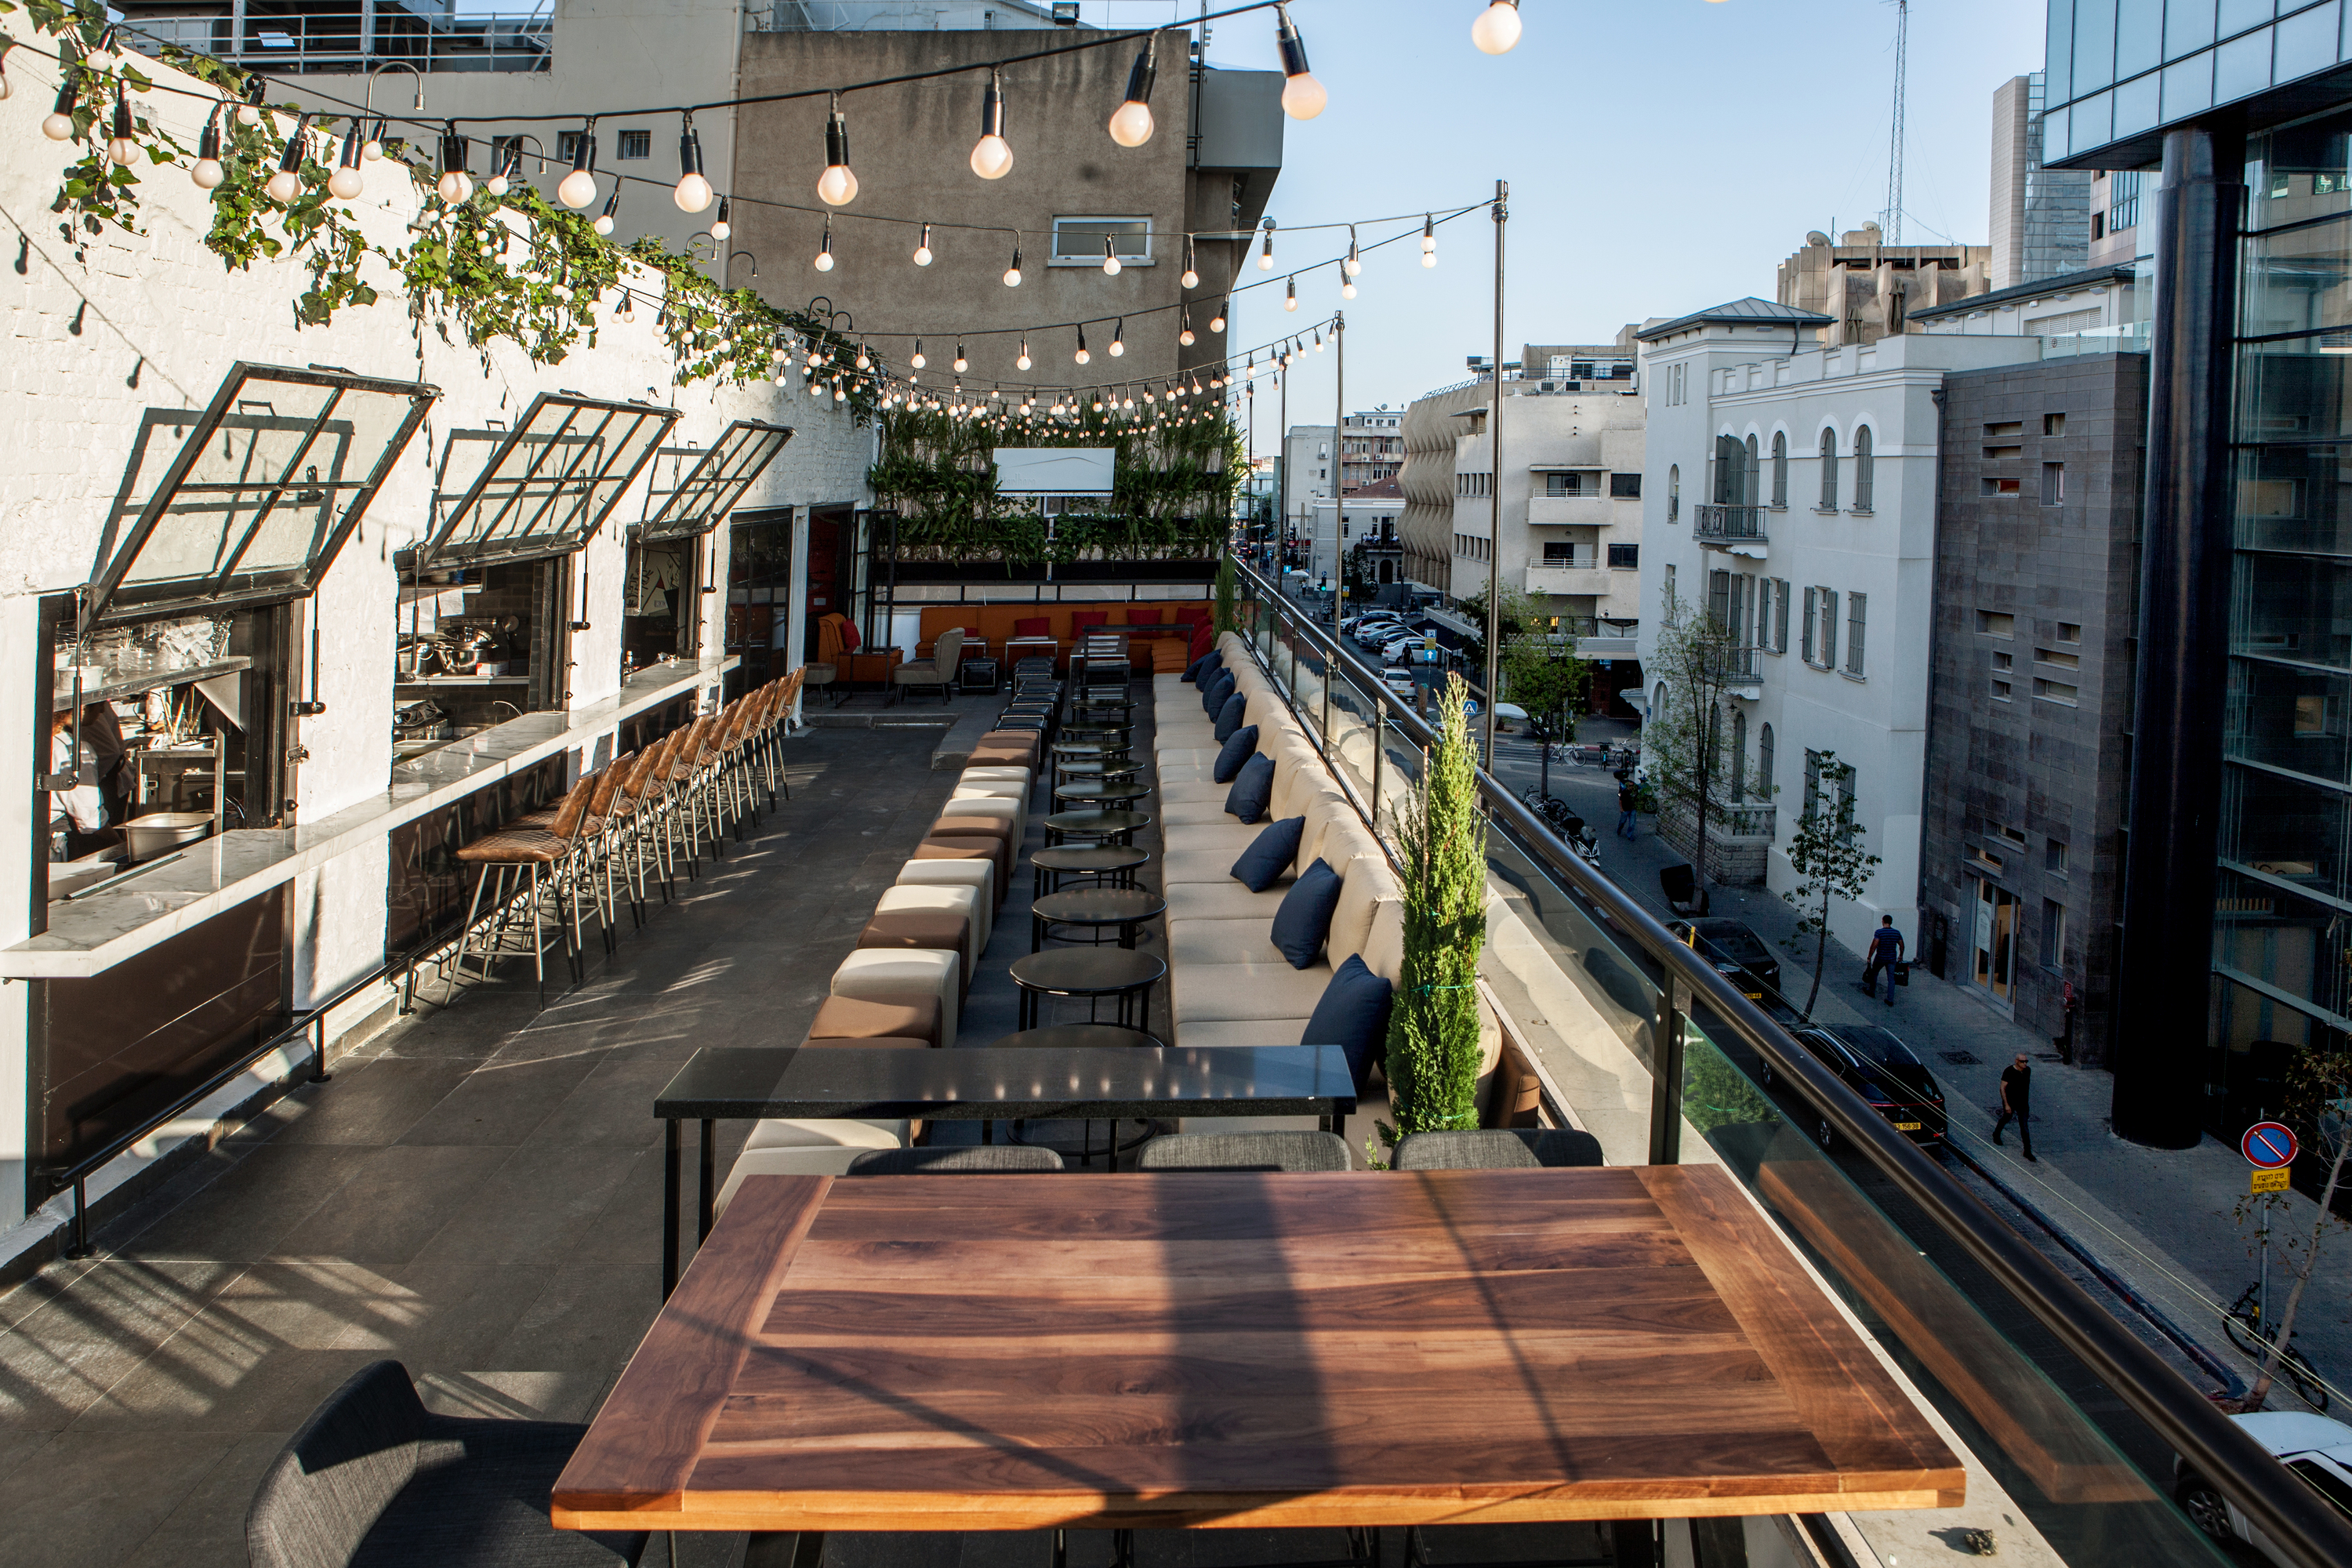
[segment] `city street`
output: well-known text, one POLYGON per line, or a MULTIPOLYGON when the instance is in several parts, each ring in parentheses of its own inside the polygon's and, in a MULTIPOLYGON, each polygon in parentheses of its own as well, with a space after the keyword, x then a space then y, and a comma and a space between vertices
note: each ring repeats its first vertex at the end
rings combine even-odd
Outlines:
MULTIPOLYGON (((2099 1068, 2063 1066, 2051 1040, 2027 1033, 1969 987, 1916 967, 1892 1009, 1858 993, 1863 960, 1832 940, 1814 1019, 1826 1024, 1873 1023, 1894 1030, 1944 1084, 1962 1180, 2200 1386, 2219 1389, 2219 1382, 2149 1322, 2154 1313, 2245 1384, 2254 1369, 2222 1332, 2221 1313, 2256 1276, 2252 1223, 2241 1227, 2234 1212, 2247 1190, 2248 1167, 2240 1152, 2210 1136, 2189 1151, 2160 1151, 2122 1141, 2107 1128, 2111 1079, 2099 1068), (2000 1146, 1990 1140, 2000 1069, 2021 1049, 2033 1058, 2035 1164, 2025 1162, 2013 1126, 2000 1146), (2026 1205, 2139 1300, 2129 1302, 2034 1220, 2026 1205)), ((1656 835, 1654 816, 1643 816, 1635 842, 1616 836, 1616 781, 1607 770, 1557 759, 1549 770, 1550 791, 1598 830, 1602 869, 1661 919, 1670 919, 1656 872, 1685 858, 1656 835)), ((2339 1233, 2324 1245, 2319 1273, 2305 1300, 2294 1342, 2325 1377, 2342 1388, 2352 1367, 2352 1327, 2342 1304, 2352 1296, 2352 1245, 2339 1233)), ((1713 888, 1712 913, 1748 921, 1776 950, 1791 1007, 1802 1006, 1811 975, 1814 939, 1794 939, 1798 911, 1765 889, 1713 888)), ((1517 736, 1500 739, 1495 773, 1517 794, 1539 782, 1537 744, 1517 736)), ((2276 1199, 2276 1235, 2307 1235, 2317 1205, 2299 1193, 2276 1199)), ((1590 717, 1579 722, 1579 744, 1630 738, 1636 725, 1590 717)), ((1783 1088, 1767 1091, 1803 1126, 1812 1120, 1783 1088)), ((2285 1287, 2274 1253, 2271 1315, 2283 1309, 2285 1287)), ((2296 1407, 2283 1384, 2270 1401, 2273 1408, 2296 1407)), ((1864 1177, 1860 1161, 1844 1161, 1850 1175, 1864 1177)), ((1753 1077, 1757 1065, 1731 1053, 1753 1077)))

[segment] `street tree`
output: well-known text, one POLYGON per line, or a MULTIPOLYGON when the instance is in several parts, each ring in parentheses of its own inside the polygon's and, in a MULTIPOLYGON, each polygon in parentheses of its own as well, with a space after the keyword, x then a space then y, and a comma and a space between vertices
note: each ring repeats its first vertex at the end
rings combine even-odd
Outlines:
MULTIPOLYGON (((2284 1265, 2292 1284, 2273 1335, 2264 1324, 2266 1345, 2256 1377, 2239 1410, 2249 1413, 2262 1410, 2291 1342, 2306 1292, 2313 1280, 2322 1246, 2331 1229, 2352 1229, 2333 1212, 2352 1153, 2352 1050, 2307 1049, 2298 1055, 2289 1073, 2286 1107, 2280 1118, 2294 1129, 2302 1148, 2297 1165, 2324 1172, 2321 1193, 2307 1235, 2287 1238, 2284 1265)), ((2241 1201, 2241 1217, 2252 1202, 2241 1201)), ((2270 1195, 2263 1194, 2259 1201, 2267 1206, 2270 1195)))
POLYGON ((1549 795, 1549 764, 1551 746, 1576 738, 1576 712, 1590 688, 1591 666, 1570 651, 1564 640, 1544 633, 1521 633, 1505 638, 1501 661, 1501 683, 1505 699, 1524 709, 1539 748, 1542 793, 1549 795))
POLYGON ((1735 670, 1738 650, 1732 634, 1711 612, 1681 600, 1669 581, 1663 591, 1660 626, 1654 658, 1643 667, 1654 686, 1664 686, 1666 700, 1646 717, 1642 734, 1645 770, 1658 798, 1662 830, 1670 822, 1686 822, 1692 837, 1690 850, 1696 885, 1703 891, 1706 880, 1708 829, 1723 823, 1732 789, 1720 733, 1723 695, 1735 670))
MULTIPOLYGON (((1464 668, 1483 679, 1486 662, 1485 629, 1487 618, 1487 594, 1484 587, 1459 603, 1458 613, 1474 629, 1463 643, 1464 668)), ((1547 629, 1533 603, 1524 594, 1505 584, 1499 601, 1498 627, 1506 650, 1514 636, 1547 629)))
POLYGON ((1809 1021, 1818 997, 1825 961, 1831 902, 1834 897, 1854 901, 1863 896, 1880 858, 1864 850, 1862 840, 1866 829, 1856 818, 1853 787, 1853 768, 1837 759, 1833 752, 1819 755, 1819 789, 1801 805, 1800 821, 1786 851, 1792 869, 1801 879, 1782 897, 1800 911, 1796 933, 1816 936, 1816 957, 1803 1016, 1809 1021))

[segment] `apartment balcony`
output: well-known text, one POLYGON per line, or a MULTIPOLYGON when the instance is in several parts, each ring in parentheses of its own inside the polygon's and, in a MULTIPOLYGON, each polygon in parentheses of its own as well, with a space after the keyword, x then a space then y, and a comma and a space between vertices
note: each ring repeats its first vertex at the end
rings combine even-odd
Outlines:
POLYGON ((1760 699, 1762 688, 1761 651, 1754 647, 1727 647, 1711 650, 1706 657, 1706 668, 1710 679, 1720 685, 1725 695, 1747 700, 1760 699))
POLYGON ((135 49, 172 44, 253 69, 293 73, 357 71, 395 61, 424 71, 542 72, 551 68, 553 25, 546 12, 421 16, 401 9, 366 10, 349 0, 320 0, 276 11, 191 15, 146 0, 122 5, 126 36, 135 49))
POLYGON ((1753 559, 1764 558, 1769 542, 1767 523, 1769 510, 1763 507, 1700 503, 1693 509, 1693 537, 1703 546, 1753 559))
POLYGON ((1553 496, 1538 494, 1529 499, 1528 520, 1529 526, 1592 526, 1604 527, 1638 521, 1639 501, 1602 496, 1553 496))
POLYGON ((1582 555, 1566 558, 1534 556, 1528 558, 1524 570, 1524 593, 1540 595, 1606 597, 1617 589, 1622 580, 1632 575, 1595 565, 1590 552, 1582 555))
POLYGON ((1776 829, 1776 805, 1769 801, 1743 801, 1716 807, 1721 814, 1715 836, 1736 840, 1773 839, 1776 829))

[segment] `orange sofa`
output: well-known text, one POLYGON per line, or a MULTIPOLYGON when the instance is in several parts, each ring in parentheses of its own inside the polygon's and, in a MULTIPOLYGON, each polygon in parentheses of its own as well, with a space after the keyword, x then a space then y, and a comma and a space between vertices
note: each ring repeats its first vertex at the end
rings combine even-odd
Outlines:
MULTIPOLYGON (((950 605, 926 606, 920 611, 918 658, 929 658, 937 636, 947 628, 961 626, 969 638, 986 638, 990 656, 1003 658, 1007 642, 1015 637, 1040 635, 1054 638, 1057 669, 1064 668, 1082 626, 1103 626, 1114 629, 1140 626, 1162 627, 1161 631, 1129 637, 1129 658, 1139 668, 1160 668, 1160 663, 1182 652, 1189 645, 1189 635, 1173 626, 1178 619, 1193 619, 1207 625, 1213 612, 1210 600, 1204 599, 1098 603, 950 605)), ((1178 657, 1172 669, 1181 671, 1186 661, 1178 657)))

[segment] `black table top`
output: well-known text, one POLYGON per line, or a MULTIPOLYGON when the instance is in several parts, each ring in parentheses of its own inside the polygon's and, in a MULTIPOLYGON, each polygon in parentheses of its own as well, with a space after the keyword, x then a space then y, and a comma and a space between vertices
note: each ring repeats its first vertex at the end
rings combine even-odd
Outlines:
POLYGON ((1114 833, 1134 831, 1149 826, 1152 820, 1149 814, 1127 810, 1098 809, 1075 809, 1053 814, 1045 818, 1045 826, 1055 831, 1114 833))
POLYGON ((1095 1024, 1069 1024, 1020 1031, 991 1042, 989 1049, 1026 1049, 1096 1047, 1139 1048, 1163 1048, 1160 1040, 1142 1031, 1116 1026, 1095 1024))
POLYGON ((1024 990, 1055 995, 1074 996, 1111 994, 1139 989, 1154 984, 1166 973, 1166 963, 1153 954, 1115 947, 1072 947, 1034 952, 1016 959, 1009 970, 1014 984, 1024 990))
POLYGON ((1074 872, 1114 872, 1141 866, 1150 858, 1150 851, 1132 846, 1107 845, 1072 845, 1041 847, 1031 854, 1032 864, 1048 870, 1074 872))
POLYGON ((1133 923, 1158 917, 1166 910, 1166 902, 1160 895, 1140 889, 1090 888, 1056 892, 1033 901, 1032 916, 1050 922, 1093 925, 1133 923))
POLYGON ((1065 784, 1055 787, 1055 795, 1057 800, 1080 801, 1131 801, 1146 797, 1154 793, 1150 786, 1132 783, 1118 783, 1105 779, 1091 779, 1065 784))
POLYGON ((768 1117, 966 1119, 1130 1119, 1162 1114, 1173 1106, 1219 1108, 1210 1114, 1318 1115, 1352 1113, 1357 1100, 1343 1051, 1336 1045, 1281 1047, 1171 1047, 1123 1046, 1051 1048, 873 1050, 787 1047, 707 1047, 695 1052, 654 1102, 656 1117, 675 1120, 755 1119, 768 1117))

